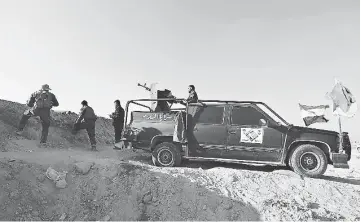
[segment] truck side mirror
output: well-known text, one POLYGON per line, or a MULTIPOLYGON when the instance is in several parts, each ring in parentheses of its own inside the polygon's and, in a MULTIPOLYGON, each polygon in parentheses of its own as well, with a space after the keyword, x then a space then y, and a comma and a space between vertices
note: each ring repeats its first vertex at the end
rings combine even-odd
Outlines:
POLYGON ((264 119, 260 119, 259 121, 259 125, 262 126, 267 126, 268 124, 268 122, 264 119))

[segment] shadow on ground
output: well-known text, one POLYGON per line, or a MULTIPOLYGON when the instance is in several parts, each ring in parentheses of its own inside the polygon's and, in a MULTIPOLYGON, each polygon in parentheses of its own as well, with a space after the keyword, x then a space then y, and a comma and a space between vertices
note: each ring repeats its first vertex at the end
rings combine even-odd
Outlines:
POLYGON ((271 172, 275 170, 282 169, 290 169, 287 167, 272 166, 262 165, 261 166, 253 165, 242 164, 228 163, 217 162, 207 161, 187 161, 187 160, 182 162, 182 166, 180 167, 193 168, 201 168, 205 170, 220 167, 233 169, 246 170, 256 171, 271 172))
MULTIPOLYGON (((235 169, 253 171, 267 172, 288 171, 291 173, 293 172, 289 167, 285 166, 274 166, 262 165, 260 166, 243 164, 227 163, 207 161, 196 161, 182 160, 181 168, 200 168, 204 170, 210 170, 208 169, 223 167, 221 168, 235 169)), ((360 179, 348 178, 344 178, 333 176, 328 176, 324 175, 317 179, 330 181, 348 184, 360 185, 360 179)), ((131 160, 138 161, 145 164, 153 165, 150 154, 145 151, 135 151, 134 156, 130 158, 131 160)))
POLYGON ((140 221, 157 220, 161 221, 178 220, 203 220, 252 221, 261 221, 260 213, 252 206, 246 203, 234 200, 207 189, 201 185, 184 177, 177 177, 164 173, 150 171, 147 166, 143 167, 126 163, 118 164, 112 166, 116 174, 108 173, 108 167, 101 164, 96 164, 87 175, 82 175, 71 169, 66 178, 68 185, 65 189, 56 189, 53 183, 43 176, 46 166, 42 166, 32 163, 21 161, 2 161, 0 165, 2 169, 1 173, 7 176, 0 177, 0 195, 3 204, 0 208, 0 220, 59 220, 63 214, 66 220, 84 220, 97 221, 106 218, 113 220, 136 220, 140 221))
POLYGON ((360 179, 343 178, 332 176, 328 176, 324 175, 319 178, 320 179, 336 182, 355 185, 360 185, 360 179))
MULTIPOLYGON (((271 172, 278 169, 288 169, 288 167, 263 166, 259 166, 243 164, 227 163, 218 162, 206 161, 193 161, 185 160, 183 159, 180 167, 189 168, 201 168, 205 170, 220 167, 234 169, 258 171, 271 172)), ((133 151, 134 156, 130 157, 129 159, 134 161, 138 161, 145 164, 152 165, 153 165, 151 158, 151 154, 149 152, 141 150, 134 150, 134 153, 133 151)), ((119 152, 119 156, 123 156, 121 152, 119 152)))

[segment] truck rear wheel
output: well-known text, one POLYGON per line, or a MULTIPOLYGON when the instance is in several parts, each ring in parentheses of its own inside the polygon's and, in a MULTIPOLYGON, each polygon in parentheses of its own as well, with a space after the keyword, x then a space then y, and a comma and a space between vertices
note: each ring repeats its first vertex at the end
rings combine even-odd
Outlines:
POLYGON ((293 171, 300 175, 308 177, 312 177, 316 178, 324 174, 327 168, 327 158, 325 154, 321 149, 316 146, 309 144, 303 144, 298 147, 294 150, 290 159, 290 166, 293 171))
POLYGON ((158 144, 155 148, 152 154, 152 161, 154 165, 159 166, 166 167, 170 167, 179 166, 181 163, 181 155, 180 151, 176 145, 172 143, 168 142, 165 142, 158 144))

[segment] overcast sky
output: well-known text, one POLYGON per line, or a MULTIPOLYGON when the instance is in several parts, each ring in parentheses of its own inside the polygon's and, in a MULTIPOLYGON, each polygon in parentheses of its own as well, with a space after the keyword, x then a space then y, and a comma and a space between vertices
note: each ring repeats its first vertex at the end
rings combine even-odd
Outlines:
MULTIPOLYGON (((0 0, 0 98, 25 103, 31 93, 45 83, 49 84, 58 98, 61 110, 79 111, 81 100, 86 99, 99 115, 104 116, 113 111, 113 100, 120 99, 123 105, 129 99, 148 97, 148 93, 137 86, 138 82, 159 82, 161 87, 170 89, 176 97, 187 97, 187 86, 194 83, 200 99, 253 100, 264 101, 287 120, 297 125, 304 125, 301 118, 298 103, 309 105, 332 104, 325 97, 326 92, 331 90, 336 76, 360 101, 360 47, 359 0, 177 0, 60 0, 56 1, 42 0, 0 0)), ((360 115, 343 121, 344 130, 351 132, 352 140, 359 139, 360 115)), ((311 127, 337 130, 337 121, 328 111, 327 116, 331 121, 326 124, 316 124, 311 127)))

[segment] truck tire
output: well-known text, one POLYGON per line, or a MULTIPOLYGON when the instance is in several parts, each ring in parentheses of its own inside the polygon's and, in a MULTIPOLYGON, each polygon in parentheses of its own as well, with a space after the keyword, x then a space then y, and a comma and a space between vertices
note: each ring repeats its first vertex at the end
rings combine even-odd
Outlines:
POLYGON ((304 144, 299 146, 294 150, 290 159, 290 165, 291 169, 298 174, 303 176, 316 178, 324 174, 327 168, 327 158, 325 154, 321 149, 314 145, 308 144, 304 144))
POLYGON ((155 166, 169 167, 173 167, 178 166, 181 164, 181 155, 180 150, 175 144, 168 142, 165 142, 158 144, 155 148, 152 154, 152 161, 155 166))
POLYGON ((294 148, 290 153, 289 155, 290 159, 289 157, 288 160, 286 164, 292 171, 294 171, 294 167, 293 169, 291 161, 292 160, 292 156, 294 152, 294 148))

